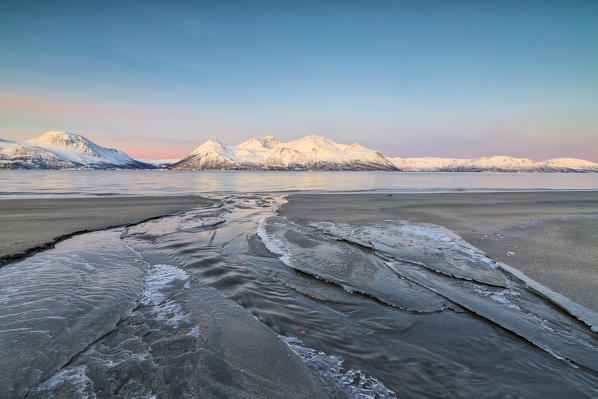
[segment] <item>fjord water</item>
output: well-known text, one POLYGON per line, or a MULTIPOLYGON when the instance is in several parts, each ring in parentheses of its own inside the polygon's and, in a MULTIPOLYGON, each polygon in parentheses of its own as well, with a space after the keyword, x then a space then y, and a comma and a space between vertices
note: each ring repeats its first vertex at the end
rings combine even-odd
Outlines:
POLYGON ((12 342, 33 342, 14 349, 16 354, 0 359, 2 397, 61 397, 152 396, 230 396, 400 398, 433 397, 459 397, 594 398, 598 393, 598 335, 585 324, 539 295, 460 238, 438 226, 391 220, 363 224, 304 223, 276 211, 286 201, 283 194, 210 195, 213 205, 119 229, 82 235, 68 240, 52 249, 0 269, 2 324, 0 347, 12 342), (69 297, 68 307, 59 299, 69 297))
POLYGON ((0 170, 0 198, 81 197, 89 196, 168 195, 185 195, 218 192, 343 191, 364 191, 377 190, 400 191, 433 191, 540 190, 572 189, 579 190, 598 190, 598 173, 471 173, 467 172, 435 173, 403 172, 385 172, 273 171, 173 171, 157 170, 153 171, 125 170, 91 171, 79 170, 0 170))

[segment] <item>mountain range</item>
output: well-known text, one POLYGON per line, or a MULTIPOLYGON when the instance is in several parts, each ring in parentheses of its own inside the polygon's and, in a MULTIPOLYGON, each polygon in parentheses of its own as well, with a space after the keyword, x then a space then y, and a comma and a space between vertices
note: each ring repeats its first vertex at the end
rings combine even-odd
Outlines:
POLYGON ((392 158, 394 164, 397 169, 402 171, 423 172, 481 172, 485 171, 508 172, 598 172, 598 163, 572 158, 559 158, 538 162, 525 158, 517 158, 506 156, 492 156, 472 159, 462 159, 440 158, 425 157, 421 158, 392 158))
POLYGON ((153 161, 149 160, 136 160, 121 151, 100 146, 80 135, 61 131, 46 133, 32 140, 20 141, 0 140, 0 168, 23 169, 144 169, 165 168, 177 170, 370 170, 424 172, 476 172, 487 171, 510 172, 598 172, 598 163, 572 158, 560 158, 537 162, 529 159, 504 156, 495 156, 470 159, 436 158, 429 157, 415 158, 391 158, 357 143, 349 144, 340 144, 326 138, 312 135, 284 143, 271 136, 253 138, 235 146, 226 145, 215 139, 206 141, 177 163, 172 160, 153 161))
POLYGON ((338 143, 323 137, 310 135, 291 142, 281 143, 271 136, 250 139, 236 146, 228 146, 214 139, 205 142, 180 161, 169 166, 170 169, 187 170, 225 169, 230 170, 262 169, 269 170, 377 170, 422 172, 487 171, 510 172, 581 172, 598 171, 598 163, 572 158, 561 158, 538 162, 529 159, 504 156, 485 157, 473 159, 434 158, 429 157, 419 158, 391 158, 383 156, 380 152, 366 148, 356 143, 348 145, 338 143))
POLYGON ((392 161, 376 151, 368 149, 356 143, 350 145, 340 144, 325 138, 311 135, 291 142, 281 143, 271 136, 259 138, 253 138, 236 146, 228 146, 214 139, 205 142, 180 161, 170 166, 171 169, 195 170, 200 169, 241 169, 296 170, 392 170, 396 169, 392 161))

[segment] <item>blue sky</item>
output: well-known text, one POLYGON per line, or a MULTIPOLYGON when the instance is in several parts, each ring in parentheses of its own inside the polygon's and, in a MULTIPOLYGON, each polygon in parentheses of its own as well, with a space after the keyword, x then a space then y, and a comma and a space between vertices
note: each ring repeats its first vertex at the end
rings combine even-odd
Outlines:
POLYGON ((467 2, 319 1, 215 2, 29 2, 3 2, 0 12, 0 138, 21 139, 35 136, 45 131, 61 129, 83 134, 101 144, 121 148, 138 157, 180 157, 210 137, 233 144, 257 135, 273 135, 283 141, 317 133, 341 142, 358 142, 392 156, 435 156, 468 157, 503 154, 541 159, 565 155, 598 160, 598 1, 577 2, 467 2))

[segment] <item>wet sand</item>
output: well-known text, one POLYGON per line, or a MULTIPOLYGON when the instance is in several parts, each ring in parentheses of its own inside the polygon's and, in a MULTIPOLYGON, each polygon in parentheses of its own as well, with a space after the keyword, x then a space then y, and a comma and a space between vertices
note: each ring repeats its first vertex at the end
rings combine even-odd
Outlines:
POLYGON ((437 224, 452 230, 470 243, 479 248, 496 260, 515 267, 542 284, 584 306, 598 311, 598 215, 598 192, 530 192, 525 193, 383 194, 329 194, 325 195, 299 194, 289 196, 289 203, 281 207, 281 214, 306 222, 315 221, 327 221, 339 223, 368 223, 389 219, 399 219, 437 224))
MULTIPOLYGON (((289 203, 280 208, 283 214, 308 221, 357 222, 361 223, 387 219, 401 219, 438 224, 452 230, 496 260, 515 267, 542 284, 591 309, 598 310, 598 237, 598 192, 580 192, 480 193, 420 194, 296 194, 289 196, 289 203)), ((31 249, 44 246, 56 239, 79 231, 94 230, 131 223, 187 209, 209 205, 213 201, 197 196, 179 197, 151 197, 5 200, 0 201, 0 264, 5 263, 31 249)))
POLYGON ((34 248, 42 248, 59 238, 80 231, 89 231, 138 222, 143 220, 168 214, 179 211, 213 204, 211 200, 197 196, 181 196, 179 197, 143 197, 42 199, 0 200, 0 265, 4 264, 13 259, 34 248))
MULTIPOLYGON (((193 280, 189 274, 176 266, 156 264, 148 250, 146 259, 133 246, 141 250, 147 236, 139 233, 152 224, 179 218, 172 216, 125 228, 99 231, 78 235, 58 243, 53 248, 0 268, 0 346, 3 355, 0 359, 0 398, 142 397, 173 398, 183 397, 220 398, 278 398, 291 397, 304 398, 345 397, 334 384, 324 384, 276 334, 238 304, 228 299, 218 290, 193 280), (131 235, 137 239, 126 240, 127 232, 141 228, 131 235)), ((204 218, 193 219, 202 226, 204 218)))
MULTIPOLYGON (((27 208, 32 224, 41 208, 45 226, 60 222, 61 211, 90 230, 88 213, 97 211, 95 228, 101 228, 102 214, 119 215, 129 224, 145 204, 174 205, 197 210, 124 228, 79 235, 17 263, 0 268, 8 302, 0 345, 15 350, 0 363, 0 396, 69 397, 80 391, 101 397, 145 392, 147 396, 284 397, 344 396, 330 374, 342 358, 347 371, 363 370, 367 387, 378 380, 401 397, 453 396, 478 397, 482 391, 493 397, 516 396, 568 397, 595 397, 596 337, 582 325, 510 279, 509 292, 487 285, 482 291, 498 295, 481 294, 461 279, 415 268, 401 262, 391 262, 397 273, 420 282, 397 291, 397 276, 380 274, 378 254, 392 249, 353 246, 310 228, 310 221, 349 222, 353 228, 390 219, 434 223, 451 229, 498 260, 518 267, 534 278, 523 260, 567 258, 568 269, 558 275, 560 263, 531 264, 553 273, 552 282, 567 282, 591 298, 595 276, 598 193, 558 193, 416 194, 294 194, 280 211, 288 220, 274 214, 281 197, 242 195, 222 198, 214 208, 209 200, 197 197, 111 199, 98 205, 95 199, 16 201, 11 206, 27 208), (323 352, 317 359, 293 350, 304 359, 302 363, 281 340, 298 339, 307 351, 323 352), (276 257, 277 245, 287 245, 291 265, 276 257), (559 355, 584 367, 577 370, 559 361, 559 355), (456 306, 447 309, 441 297, 448 297, 456 306), (525 339, 504 334, 504 328, 525 339), (86 319, 100 326, 85 325, 86 319), (486 324, 471 312, 491 322, 486 324)), ((443 248, 443 236, 428 235, 414 246, 416 256, 451 266, 454 276, 463 264, 456 247, 443 248)), ((396 224, 387 222, 376 233, 381 244, 396 224)), ((4 202, 5 219, 11 221, 10 203, 4 202)), ((475 279, 487 280, 492 275, 478 275, 475 279)), ((579 297, 559 291, 580 302, 579 297)))

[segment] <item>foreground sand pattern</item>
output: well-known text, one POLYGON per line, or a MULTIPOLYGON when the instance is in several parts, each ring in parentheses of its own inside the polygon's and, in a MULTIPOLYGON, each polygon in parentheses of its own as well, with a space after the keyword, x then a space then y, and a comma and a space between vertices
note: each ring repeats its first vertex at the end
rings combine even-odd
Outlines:
MULTIPOLYGON (((440 224, 450 227, 451 218, 465 224, 489 215, 480 234, 498 226, 502 237, 492 241, 486 233, 478 239, 490 248, 507 240, 509 232, 517 231, 520 245, 532 236, 513 229, 525 217, 526 227, 559 222, 595 224, 594 193, 546 193, 536 198, 531 193, 505 194, 365 195, 212 195, 205 199, 192 199, 195 209, 123 227, 77 235, 57 243, 55 247, 2 267, 0 345, 11 352, 0 361, 0 392, 7 397, 105 397, 109 396, 278 397, 358 397, 417 397, 424 394, 450 397, 525 395, 592 397, 598 389, 598 338, 592 330, 595 313, 578 305, 571 313, 555 307, 538 286, 531 287, 501 264, 440 224), (525 204, 533 202, 542 218, 530 224, 525 204), (551 386, 539 384, 547 378, 554 382, 551 386), (460 217, 465 212, 472 213, 471 220, 460 217)), ((503 255, 512 260, 522 251, 517 249, 503 255)), ((170 198, 152 200, 166 205, 170 198)), ((81 210, 87 200, 77 200, 81 210)))

